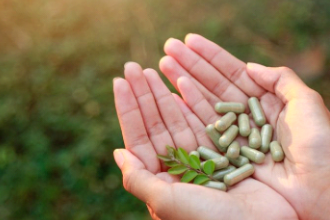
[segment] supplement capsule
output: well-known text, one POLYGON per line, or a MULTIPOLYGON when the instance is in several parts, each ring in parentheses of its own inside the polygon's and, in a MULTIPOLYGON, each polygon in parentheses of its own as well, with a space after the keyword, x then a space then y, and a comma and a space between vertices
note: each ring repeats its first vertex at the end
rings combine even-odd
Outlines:
POLYGON ((249 159, 245 157, 240 155, 240 156, 234 159, 230 158, 226 155, 227 158, 231 164, 237 167, 240 167, 244 165, 249 163, 249 159))
POLYGON ((262 126, 261 131, 261 146, 259 150, 264 153, 267 153, 269 150, 270 143, 272 138, 273 130, 272 126, 270 124, 266 124, 262 126))
POLYGON ((262 163, 263 162, 265 158, 265 154, 261 152, 254 149, 250 148, 246 146, 242 146, 241 149, 241 155, 245 156, 246 157, 250 160, 258 164, 262 163))
POLYGON ((257 128, 253 128, 252 127, 251 132, 249 136, 249 147, 253 148, 254 149, 258 149, 261 145, 261 138, 259 130, 257 128))
POLYGON ((218 189, 219 190, 226 191, 227 189, 226 185, 224 183, 220 182, 213 181, 209 181, 204 184, 202 185, 210 188, 218 189))
POLYGON ((275 162, 281 162, 284 158, 284 153, 282 147, 277 141, 274 141, 270 143, 270 150, 272 157, 275 162))
POLYGON ((230 165, 230 166, 227 167, 216 171, 213 173, 212 177, 217 180, 222 181, 223 181, 224 176, 229 173, 235 170, 236 169, 235 167, 230 165))
POLYGON ((189 156, 192 155, 194 155, 198 157, 199 159, 200 157, 200 156, 199 152, 195 151, 191 151, 189 154, 189 156))
POLYGON ((262 108, 261 107, 259 100, 255 97, 251 97, 248 101, 248 104, 252 114, 254 120, 257 125, 260 126, 264 125, 266 123, 266 119, 262 108))
POLYGON ((227 186, 231 186, 243 180, 250 176, 254 173, 254 169, 253 165, 249 164, 245 164, 245 165, 235 170, 230 173, 225 175, 224 178, 224 182, 227 186))
POLYGON ((205 160, 217 158, 221 158, 224 157, 220 154, 204 146, 201 146, 197 148, 197 150, 199 153, 201 158, 203 158, 205 160))
POLYGON ((220 140, 221 135, 215 128, 213 124, 209 124, 205 129, 206 134, 207 134, 214 144, 218 149, 221 152, 226 152, 226 148, 221 147, 219 143, 219 138, 220 140))
POLYGON ((250 134, 251 130, 250 127, 250 123, 249 116, 247 114, 243 113, 244 114, 240 114, 238 118, 238 122, 239 132, 241 136, 246 137, 250 134))
POLYGON ((215 170, 219 170, 228 166, 229 162, 227 158, 222 156, 222 157, 211 159, 205 161, 201 163, 201 167, 203 168, 206 161, 212 160, 215 164, 215 170))
POLYGON ((226 155, 231 158, 233 159, 237 158, 240 154, 240 146, 238 142, 237 141, 233 141, 229 146, 227 150, 227 151, 226 155))
POLYGON ((225 114, 222 118, 217 121, 216 120, 215 127, 219 132, 220 132, 224 131, 232 125, 233 123, 237 118, 236 114, 232 112, 229 112, 225 114))
POLYGON ((223 113, 231 112, 238 113, 243 113, 245 110, 245 105, 243 103, 227 102, 217 102, 215 106, 215 111, 222 114, 223 113))
POLYGON ((226 148, 227 148, 236 137, 238 134, 238 127, 235 125, 231 125, 222 135, 219 140, 219 143, 221 147, 226 148))

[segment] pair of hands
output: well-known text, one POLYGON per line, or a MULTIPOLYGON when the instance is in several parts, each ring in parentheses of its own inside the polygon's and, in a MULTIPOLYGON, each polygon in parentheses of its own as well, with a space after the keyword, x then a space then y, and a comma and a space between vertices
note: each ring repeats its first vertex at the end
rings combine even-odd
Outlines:
POLYGON ((327 219, 330 213, 328 206, 330 202, 330 114, 320 95, 306 86, 293 71, 285 67, 271 68, 256 64, 245 64, 214 43, 196 34, 188 34, 183 44, 180 40, 170 39, 166 42, 164 49, 167 55, 160 62, 160 69, 181 94, 184 100, 169 91, 162 81, 157 72, 151 69, 142 69, 138 64, 130 62, 125 65, 125 79, 119 78, 114 79, 115 102, 126 149, 118 149, 114 151, 115 160, 123 174, 123 181, 125 189, 146 203, 150 213, 154 219, 295 219, 327 219), (165 167, 157 158, 157 154, 166 154, 165 145, 184 148, 189 152, 202 145, 216 149, 204 132, 205 126, 216 121, 220 117, 214 110, 213 105, 219 101, 235 101, 247 104, 248 98, 254 96, 259 98, 268 122, 273 126, 275 138, 281 143, 286 156, 282 163, 274 163, 268 153, 263 164, 259 165, 255 164, 255 172, 253 177, 240 182, 226 192, 219 191, 192 184, 180 183, 178 178, 167 173, 165 167))

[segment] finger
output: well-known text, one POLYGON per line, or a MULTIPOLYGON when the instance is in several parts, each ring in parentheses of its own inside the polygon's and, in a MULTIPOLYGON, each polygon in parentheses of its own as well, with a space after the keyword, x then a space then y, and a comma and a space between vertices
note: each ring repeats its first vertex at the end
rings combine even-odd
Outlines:
POLYGON ((281 99, 283 103, 285 103, 295 98, 300 97, 304 94, 311 91, 303 82, 293 71, 288 68, 284 67, 272 68, 263 66, 259 64, 252 63, 248 63, 247 67, 247 71, 251 78, 255 80, 258 84, 268 91, 274 93, 281 99))
POLYGON ((154 99, 154 97, 144 76, 142 68, 136 63, 130 62, 125 64, 125 78, 130 84, 138 103, 148 135, 157 153, 163 155, 167 153, 165 146, 166 145, 174 146, 173 141, 163 122, 154 99))
POLYGON ((169 39, 165 44, 164 49, 166 54, 171 56, 179 62, 193 77, 203 85, 211 92, 221 99, 225 101, 233 101, 240 102, 246 104, 248 97, 238 88, 225 77, 217 71, 214 67, 210 65, 202 58, 190 49, 184 44, 180 41, 175 39, 169 39))
POLYGON ((182 76, 185 76, 189 78, 193 81, 195 85, 200 91, 209 103, 213 106, 218 102, 220 101, 220 99, 208 90, 199 82, 188 73, 173 57, 169 56, 165 56, 160 60, 159 65, 160 69, 169 80, 175 87, 178 92, 177 82, 178 78, 182 76))
POLYGON ((145 69, 144 72, 146 78, 149 86, 151 90, 154 95, 157 105, 163 120, 165 124, 171 135, 172 139, 177 147, 181 147, 189 151, 196 149, 197 143, 195 139, 194 135, 187 123, 182 113, 176 103, 171 93, 162 81, 157 72, 151 69, 145 69))
POLYGON ((199 118, 204 124, 204 125, 211 124, 215 123, 220 117, 219 116, 215 111, 213 107, 208 103, 204 97, 190 80, 186 77, 180 77, 177 82, 179 90, 182 95, 183 98, 189 107, 199 118))
POLYGON ((114 79, 114 86, 115 104, 121 128, 123 135, 125 146, 129 150, 141 160, 145 166, 150 172, 155 173, 160 170, 160 164, 158 160, 154 149, 146 131, 144 125, 140 110, 137 102, 131 89, 129 83, 125 80, 120 78, 114 79))
POLYGON ((265 91, 262 87, 255 83, 246 72, 246 64, 232 55, 228 52, 216 44, 201 36, 196 34, 188 34, 185 39, 185 43, 189 48, 195 52, 205 60, 208 62, 202 62, 206 65, 211 65, 218 70, 219 74, 223 75, 233 83, 249 97, 257 96, 261 96, 265 91))
POLYGON ((205 126, 196 115, 192 113, 192 112, 182 99, 177 95, 173 93, 173 96, 185 117, 190 127, 194 133, 199 146, 206 146, 213 149, 213 150, 217 151, 217 149, 206 134, 205 130, 205 126))

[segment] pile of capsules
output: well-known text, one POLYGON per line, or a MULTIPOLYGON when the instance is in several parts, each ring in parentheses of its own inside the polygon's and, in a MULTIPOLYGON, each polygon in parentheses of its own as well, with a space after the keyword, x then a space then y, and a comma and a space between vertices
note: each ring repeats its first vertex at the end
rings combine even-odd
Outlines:
POLYGON ((251 128, 249 115, 245 114, 245 105, 241 103, 227 102, 220 102, 215 105, 215 111, 223 115, 220 120, 217 121, 213 124, 209 124, 205 129, 207 134, 219 151, 225 155, 224 157, 219 153, 214 151, 207 147, 201 146, 195 151, 194 151, 189 154, 195 154, 206 160, 213 160, 215 164, 216 170, 213 174, 212 178, 219 181, 210 181, 205 184, 205 186, 225 191, 227 190, 227 186, 231 186, 254 174, 254 166, 248 162, 251 161, 258 164, 264 163, 265 155, 270 149, 272 158, 276 162, 281 162, 284 158, 284 153, 280 144, 276 141, 271 142, 273 134, 273 129, 270 124, 266 124, 266 120, 264 112, 260 105, 259 100, 255 97, 251 97, 248 101, 249 108, 252 114, 253 119, 256 125, 262 128, 260 132, 258 128, 251 128), (235 140, 238 135, 248 138, 248 146, 240 146, 239 142, 235 140), (238 126, 234 124, 237 119, 238 114, 238 126))

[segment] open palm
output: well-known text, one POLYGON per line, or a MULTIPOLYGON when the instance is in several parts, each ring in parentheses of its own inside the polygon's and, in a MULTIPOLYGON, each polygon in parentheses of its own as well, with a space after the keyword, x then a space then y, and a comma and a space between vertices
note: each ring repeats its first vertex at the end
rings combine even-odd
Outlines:
POLYGON ((179 85, 189 106, 178 96, 171 94, 155 71, 151 69, 142 70, 137 63, 126 63, 125 68, 125 79, 114 79, 114 88, 116 107, 124 139, 126 150, 122 149, 114 151, 116 162, 123 172, 124 184, 126 189, 146 203, 153 218, 158 219, 263 219, 296 219, 297 215, 289 203, 273 188, 259 180, 250 178, 236 185, 225 192, 219 191, 201 186, 190 184, 180 183, 178 179, 166 173, 166 169, 157 158, 156 154, 166 154, 165 144, 177 147, 182 147, 189 151, 195 150, 198 146, 203 145, 216 149, 204 133, 205 124, 213 122, 220 116, 215 114, 211 105, 204 97, 188 78, 180 78, 179 85), (191 104, 194 100, 196 105, 191 104))
POLYGON ((329 112, 325 106, 319 94, 309 88, 289 69, 284 67, 276 68, 269 68, 256 64, 247 65, 230 54, 219 46, 196 34, 189 34, 185 40, 185 44, 178 40, 169 39, 165 45, 165 51, 168 56, 164 57, 160 62, 160 67, 162 71, 182 95, 188 106, 199 119, 206 125, 215 121, 218 116, 213 109, 214 104, 219 101, 236 101, 246 104, 249 97, 258 97, 265 112, 268 122, 273 126, 276 139, 282 144, 286 157, 283 163, 274 163, 268 154, 264 163, 256 166, 254 178, 282 195, 296 211, 300 219, 325 219, 329 216, 324 213, 330 200, 330 123, 329 112))

